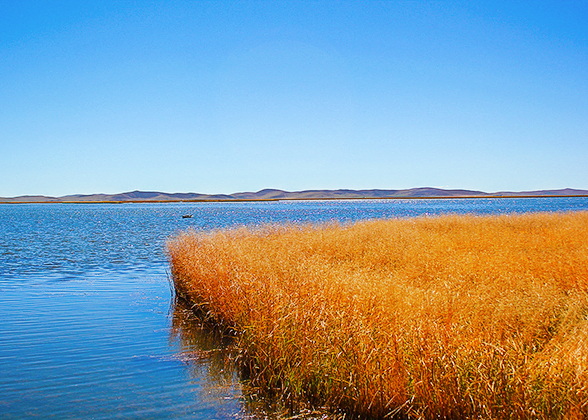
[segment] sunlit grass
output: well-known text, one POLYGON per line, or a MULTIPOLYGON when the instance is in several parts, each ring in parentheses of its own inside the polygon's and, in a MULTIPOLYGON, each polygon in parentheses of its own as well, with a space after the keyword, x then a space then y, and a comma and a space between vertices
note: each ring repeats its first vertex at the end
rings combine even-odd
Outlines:
POLYGON ((181 234, 167 243, 175 290, 211 321, 236 332, 243 355, 240 363, 254 386, 294 408, 320 406, 341 409, 353 415, 378 418, 393 414, 413 418, 586 418, 588 414, 588 213, 538 214, 499 216, 447 216, 360 222, 353 225, 286 226, 181 234))

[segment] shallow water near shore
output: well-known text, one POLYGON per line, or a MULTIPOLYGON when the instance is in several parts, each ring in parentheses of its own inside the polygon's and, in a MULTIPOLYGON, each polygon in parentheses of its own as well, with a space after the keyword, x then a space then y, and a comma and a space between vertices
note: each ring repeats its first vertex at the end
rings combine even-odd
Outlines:
POLYGON ((200 230, 270 223, 318 223, 336 220, 345 223, 365 219, 460 213, 488 214, 588 210, 588 198, 567 198, 377 200, 138 204, 25 204, 0 206, 0 390, 0 417, 10 419, 42 418, 103 419, 129 418, 144 419, 225 419, 255 417, 253 410, 242 397, 242 387, 237 374, 222 358, 225 344, 198 326, 196 320, 183 308, 175 306, 168 279, 168 266, 164 250, 165 240, 175 233, 190 228, 200 230), (181 218, 190 213, 193 218, 181 218))

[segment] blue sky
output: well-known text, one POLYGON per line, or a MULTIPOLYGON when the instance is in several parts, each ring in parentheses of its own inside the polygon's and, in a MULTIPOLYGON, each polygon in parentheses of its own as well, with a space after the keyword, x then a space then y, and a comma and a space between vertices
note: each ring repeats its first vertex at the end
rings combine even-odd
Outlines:
POLYGON ((584 1, 513 2, 509 1, 258 1, 11 1, 0 1, 0 197, 34 194, 114 193, 139 189, 173 192, 229 193, 274 188, 289 190, 320 189, 395 189, 428 186, 496 191, 588 187, 588 3, 584 1))

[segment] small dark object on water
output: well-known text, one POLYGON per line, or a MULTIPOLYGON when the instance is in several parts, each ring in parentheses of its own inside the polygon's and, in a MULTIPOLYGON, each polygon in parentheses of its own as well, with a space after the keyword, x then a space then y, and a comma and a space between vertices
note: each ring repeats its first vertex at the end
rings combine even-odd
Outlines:
POLYGON ((192 215, 190 214, 186 214, 188 215, 182 215, 182 218, 192 218, 192 215))

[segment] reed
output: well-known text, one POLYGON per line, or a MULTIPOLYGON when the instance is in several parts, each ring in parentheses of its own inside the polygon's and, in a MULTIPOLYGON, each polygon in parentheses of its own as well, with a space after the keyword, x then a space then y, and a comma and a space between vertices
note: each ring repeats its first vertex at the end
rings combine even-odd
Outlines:
POLYGON ((581 419, 588 417, 588 212, 487 216, 456 215, 358 222, 352 225, 284 226, 180 234, 167 243, 175 291, 210 321, 235 332, 243 355, 240 361, 252 384, 293 408, 330 407, 360 418, 402 417, 406 418, 581 419))

